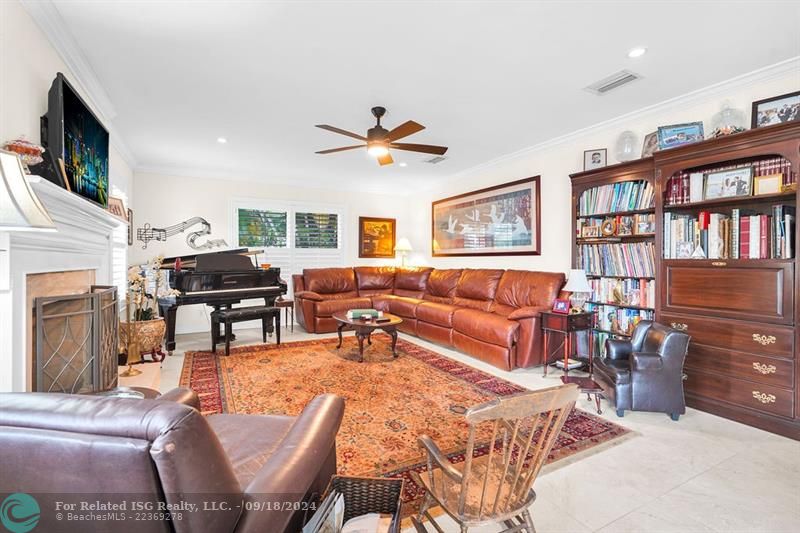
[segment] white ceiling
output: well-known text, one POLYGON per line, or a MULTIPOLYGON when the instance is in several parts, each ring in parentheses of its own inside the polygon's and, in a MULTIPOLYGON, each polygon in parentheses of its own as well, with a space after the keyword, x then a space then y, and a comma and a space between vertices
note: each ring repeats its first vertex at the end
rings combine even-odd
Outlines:
POLYGON ((134 153, 140 168, 330 186, 361 183, 384 187, 402 176, 408 187, 422 186, 488 160, 800 54, 798 2, 597 2, 411 2, 356 1, 298 2, 219 1, 96 1, 54 0, 56 7, 118 111, 112 123, 134 153), (428 128, 404 141, 449 145, 448 160, 435 166, 424 163, 425 155, 394 151, 395 160, 409 163, 380 168, 363 150, 316 156, 316 150, 354 144, 351 139, 312 127, 317 123, 329 124, 362 134, 375 123, 369 109, 377 104, 389 108, 383 124, 389 129, 411 118, 428 128), (581 88, 626 67, 645 78, 600 98, 581 88), (628 59, 627 50, 643 44, 649 51, 640 59, 628 59), (224 146, 215 141, 221 135, 229 140, 224 146))

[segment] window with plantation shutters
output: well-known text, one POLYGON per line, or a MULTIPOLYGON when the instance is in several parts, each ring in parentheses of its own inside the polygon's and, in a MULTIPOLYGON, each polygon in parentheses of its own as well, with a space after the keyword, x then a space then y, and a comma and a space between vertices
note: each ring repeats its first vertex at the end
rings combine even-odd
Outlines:
POLYGON ((339 249, 338 214, 332 213, 295 212, 295 248, 310 249, 339 249))
POLYGON ((342 224, 346 218, 342 207, 323 204, 314 204, 252 200, 241 200, 233 202, 232 217, 232 233, 235 237, 236 247, 246 247, 265 250, 257 258, 258 263, 268 263, 281 269, 281 277, 288 282, 293 274, 300 274, 304 268, 312 268, 344 266, 344 243, 345 229, 342 224))

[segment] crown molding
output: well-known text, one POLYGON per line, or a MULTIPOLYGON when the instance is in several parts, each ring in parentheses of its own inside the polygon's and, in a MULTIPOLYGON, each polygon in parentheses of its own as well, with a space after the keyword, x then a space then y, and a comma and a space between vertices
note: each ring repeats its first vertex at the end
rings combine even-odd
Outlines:
MULTIPOLYGON (((721 82, 707 86, 613 118, 542 142, 495 158, 449 175, 444 182, 455 181, 504 162, 518 159, 545 149, 568 143, 588 135, 617 127, 631 120, 645 118, 662 112, 667 109, 679 106, 688 106, 723 95, 737 89, 761 83, 790 74, 797 74, 800 70, 800 55, 721 82)), ((442 184, 433 184, 429 189, 442 184)))
POLYGON ((93 109, 97 113, 109 132, 111 145, 117 150, 132 170, 136 165, 136 158, 113 125, 113 119, 118 115, 110 98, 100 82, 96 74, 72 35, 69 31, 58 10, 51 0, 20 0, 21 4, 47 38, 67 66, 74 82, 84 90, 83 97, 88 100, 93 109))

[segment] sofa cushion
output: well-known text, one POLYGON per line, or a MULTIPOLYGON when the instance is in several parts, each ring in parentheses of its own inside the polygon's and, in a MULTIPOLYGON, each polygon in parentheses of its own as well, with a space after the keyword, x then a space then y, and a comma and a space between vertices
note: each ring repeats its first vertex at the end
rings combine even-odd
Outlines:
POLYGON ((330 317, 334 312, 346 311, 353 309, 363 309, 372 307, 370 299, 366 297, 360 298, 330 299, 319 302, 316 303, 316 315, 330 317))
POLYGON ((416 298, 422 298, 430 275, 433 269, 428 267, 419 267, 417 268, 407 268, 397 269, 394 282, 394 295, 416 298))
POLYGON ((460 308, 453 305, 431 302, 421 302, 416 309, 416 317, 418 320, 442 326, 452 327, 452 319, 455 312, 460 308))
POLYGON ((511 270, 506 270, 502 276, 497 286, 492 311, 503 315, 507 315, 516 309, 524 307, 538 307, 551 308, 565 282, 564 273, 511 270))
POLYGON ((360 296, 369 296, 375 294, 390 294, 394 286, 395 278, 395 271, 394 267, 354 267, 356 278, 358 291, 360 296))
POLYGON ((504 271, 500 269, 465 269, 462 273, 458 282, 453 302, 456 305, 487 311, 491 309, 497 286, 500 279, 504 271))
POLYGON ((517 338, 519 323, 515 321, 511 321, 499 315, 474 309, 458 309, 453 316, 453 326, 455 330, 463 334, 485 342, 505 347, 511 347, 517 338))
POLYGON ((424 299, 434 301, 449 303, 451 298, 455 295, 456 286, 463 270, 459 269, 436 269, 431 272, 426 285, 424 299))
POLYGON ((388 301, 389 312, 396 315, 407 318, 416 318, 416 309, 419 304, 423 302, 423 300, 405 297, 395 297, 388 301))
POLYGON ((288 416, 267 416, 232 414, 215 414, 205 418, 218 438, 233 467, 235 475, 244 491, 261 468, 277 448, 297 418, 288 416))
POLYGON ((355 274, 353 268, 321 268, 317 269, 304 269, 303 273, 305 286, 305 290, 311 291, 320 294, 351 293, 357 294, 357 288, 355 274))

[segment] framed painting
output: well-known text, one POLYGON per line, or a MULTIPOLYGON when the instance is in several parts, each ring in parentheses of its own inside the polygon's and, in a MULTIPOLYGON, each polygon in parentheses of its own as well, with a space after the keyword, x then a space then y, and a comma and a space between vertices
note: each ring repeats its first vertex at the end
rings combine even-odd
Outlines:
POLYGON ((540 255, 540 176, 528 178, 483 189, 432 202, 432 253, 433 257, 501 255, 540 255))
POLYGON ((359 217, 359 258, 395 258, 396 219, 389 218, 359 217))

